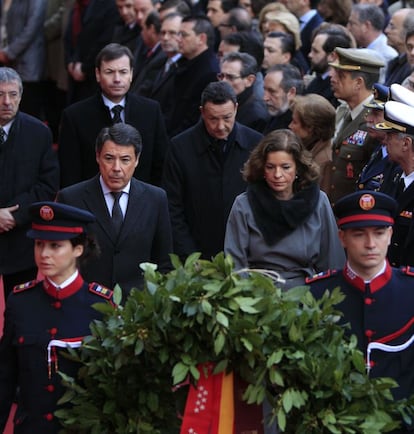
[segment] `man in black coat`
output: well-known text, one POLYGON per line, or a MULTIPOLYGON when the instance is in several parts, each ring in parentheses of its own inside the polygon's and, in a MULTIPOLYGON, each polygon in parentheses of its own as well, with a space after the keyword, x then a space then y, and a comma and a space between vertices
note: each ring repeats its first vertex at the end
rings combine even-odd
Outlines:
POLYGON ((178 67, 172 85, 174 90, 173 95, 174 105, 172 111, 172 115, 167 126, 169 136, 172 137, 177 134, 194 125, 199 119, 199 110, 198 108, 201 94, 204 88, 210 83, 217 80, 217 75, 220 71, 219 65, 217 57, 212 48, 214 41, 214 31, 210 22, 205 17, 186 17, 182 20, 180 32, 181 38, 179 42, 180 51, 183 57, 178 61, 178 67))
POLYGON ((96 64, 96 78, 101 88, 101 92, 89 98, 72 105, 63 111, 59 143, 59 157, 61 168, 61 186, 64 187, 88 179, 97 174, 98 170, 95 154, 95 140, 102 128, 118 121, 129 123, 141 133, 143 141, 143 149, 139 166, 134 175, 143 181, 157 185, 160 181, 164 156, 169 143, 162 114, 158 103, 149 99, 129 93, 132 76, 132 65, 133 57, 129 48, 116 44, 109 44, 101 50, 97 57, 96 64), (117 120, 112 109, 121 106, 121 111, 117 120))
POLYGON ((26 237, 26 233, 30 220, 27 207, 34 202, 54 199, 59 186, 59 170, 57 157, 52 149, 52 136, 50 130, 40 121, 24 113, 18 112, 23 90, 21 78, 13 69, 2 67, 0 71, 0 210, 0 273, 3 277, 5 296, 18 284, 35 278, 37 273, 33 255, 33 241, 26 237))
POLYGON ((174 252, 183 258, 194 252, 201 252, 203 257, 208 259, 223 250, 226 221, 235 197, 245 190, 246 184, 241 175, 241 170, 251 151, 262 138, 261 134, 236 122, 237 98, 234 91, 227 82, 215 82, 208 85, 201 95, 201 120, 195 125, 172 139, 172 145, 167 156, 163 179, 163 187, 167 192, 173 232, 174 252))
POLYGON ((115 25, 114 31, 113 33, 111 42, 118 43, 127 46, 132 52, 135 50, 137 43, 137 39, 140 35, 141 29, 136 20, 136 13, 134 5, 134 0, 116 0, 116 4, 119 12, 120 18, 119 23, 115 25))
POLYGON ((94 214, 96 219, 92 229, 102 252, 98 258, 90 258, 81 271, 86 280, 95 281, 112 288, 117 282, 126 293, 133 287, 140 288, 143 281, 142 272, 138 265, 143 262, 156 263, 161 271, 166 271, 169 267, 169 254, 172 250, 171 228, 166 195, 162 189, 140 181, 132 177, 135 168, 138 164, 142 147, 142 142, 139 132, 129 124, 118 123, 101 131, 96 141, 96 159, 99 165, 100 174, 90 179, 63 189, 59 192, 57 201, 87 210, 94 214), (116 217, 116 209, 119 213, 116 217))

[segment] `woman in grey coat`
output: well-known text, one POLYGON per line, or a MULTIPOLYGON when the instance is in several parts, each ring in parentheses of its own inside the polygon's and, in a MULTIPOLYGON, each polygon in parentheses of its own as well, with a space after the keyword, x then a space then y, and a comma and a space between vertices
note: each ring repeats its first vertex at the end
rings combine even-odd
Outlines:
POLYGON ((309 152, 305 150, 299 138, 290 130, 275 130, 264 137, 252 153, 243 170, 243 175, 248 184, 246 192, 239 195, 234 202, 227 224, 225 242, 225 252, 233 257, 236 269, 258 268, 277 271, 285 281, 284 289, 304 284, 305 278, 331 268, 341 268, 345 260, 344 252, 338 238, 336 221, 326 194, 319 189, 318 181, 319 171, 309 152))

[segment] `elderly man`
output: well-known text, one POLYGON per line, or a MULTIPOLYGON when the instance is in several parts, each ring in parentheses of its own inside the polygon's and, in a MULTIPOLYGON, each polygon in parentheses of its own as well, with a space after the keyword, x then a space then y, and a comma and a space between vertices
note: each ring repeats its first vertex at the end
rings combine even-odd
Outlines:
POLYGON ((396 84, 392 86, 391 95, 394 99, 399 99, 399 101, 390 101, 385 104, 384 118, 384 122, 376 125, 376 128, 386 133, 385 143, 387 147, 389 158, 400 165, 402 170, 401 176, 396 181, 395 197, 398 203, 393 235, 391 244, 388 253, 388 258, 391 264, 396 267, 409 265, 414 267, 414 229, 412 216, 414 209, 414 182, 414 129, 414 98, 410 95, 405 101, 412 103, 409 105, 401 101, 406 95, 398 93, 401 90, 413 95, 411 92, 396 84), (395 92, 394 86, 398 86, 397 92, 395 92))
POLYGON ((59 186, 59 170, 57 158, 52 148, 52 136, 50 130, 40 121, 26 114, 19 111, 19 105, 22 97, 23 87, 19 74, 11 68, 1 67, 0 72, 0 183, 1 187, 0 200, 0 273, 3 277, 4 290, 6 298, 15 285, 37 278, 37 270, 34 262, 33 251, 33 242, 25 236, 30 220, 28 206, 34 202, 54 199, 59 186))
POLYGON ((330 188, 328 193, 331 203, 335 203, 339 198, 354 191, 357 180, 362 169, 368 161, 373 151, 380 144, 369 137, 364 121, 368 109, 364 107, 372 98, 372 87, 379 77, 379 70, 384 64, 382 58, 374 51, 369 49, 341 48, 336 48, 335 51, 338 57, 337 61, 330 63, 331 68, 330 72, 331 84, 335 97, 345 102, 337 108, 336 129, 333 144, 333 159, 330 188))
MULTIPOLYGON (((337 202, 334 210, 338 220, 340 240, 347 253, 347 261, 342 271, 330 270, 307 280, 315 297, 321 298, 326 291, 339 287, 346 297, 337 307, 343 314, 342 322, 350 324, 350 334, 356 335, 359 347, 366 355, 368 373, 373 377, 392 377, 399 385, 392 391, 396 399, 407 398, 414 393, 414 345, 403 346, 410 340, 414 332, 414 272, 408 267, 397 269, 391 267, 386 258, 388 247, 391 241, 396 204, 391 197, 382 193, 364 190, 345 196, 337 202), (392 352, 398 344, 404 348, 400 351, 392 352), (382 348, 378 348, 378 343, 382 343, 382 348)), ((412 431, 407 426, 392 432, 400 434, 412 431)))
POLYGON ((166 158, 163 180, 163 186, 167 192, 173 232, 174 252, 183 258, 194 252, 201 252, 203 257, 208 259, 223 250, 226 221, 235 197, 245 189, 246 184, 241 175, 241 170, 251 151, 261 138, 261 134, 236 122, 237 98, 231 86, 225 82, 217 82, 208 84, 201 96, 201 119, 197 124, 172 139, 172 145, 166 158))

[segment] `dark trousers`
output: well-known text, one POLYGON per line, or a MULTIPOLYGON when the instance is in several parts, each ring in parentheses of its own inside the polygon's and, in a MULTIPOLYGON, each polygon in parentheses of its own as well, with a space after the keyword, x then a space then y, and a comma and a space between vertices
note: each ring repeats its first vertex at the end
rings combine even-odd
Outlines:
POLYGON ((4 297, 5 303, 8 296, 15 286, 32 280, 36 279, 38 271, 36 267, 29 269, 10 274, 4 275, 3 276, 4 297))

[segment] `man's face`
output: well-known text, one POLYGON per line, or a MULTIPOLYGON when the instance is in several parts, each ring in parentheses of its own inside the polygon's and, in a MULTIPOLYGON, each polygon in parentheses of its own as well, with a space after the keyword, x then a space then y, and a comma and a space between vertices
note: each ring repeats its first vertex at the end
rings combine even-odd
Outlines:
POLYGON ((330 68, 329 73, 331 80, 331 87, 333 91, 335 97, 342 99, 347 102, 351 100, 354 96, 357 90, 356 79, 352 78, 351 72, 342 70, 335 68, 330 68))
POLYGON ((146 18, 151 11, 155 10, 155 8, 151 0, 134 0, 134 5, 136 16, 136 21, 141 28, 145 25, 144 24, 146 18))
POLYGON ((96 79, 100 85, 102 92, 107 98, 116 103, 122 100, 122 99, 129 90, 132 79, 132 71, 129 59, 126 55, 124 55, 118 59, 107 61, 102 61, 100 67, 95 69, 96 79))
POLYGON ((215 104, 211 102, 207 102, 204 106, 200 108, 202 118, 207 131, 209 135, 216 139, 226 139, 231 132, 234 126, 237 109, 237 105, 230 101, 228 101, 223 104, 215 104))
POLYGON ((120 15, 122 19, 126 25, 129 25, 136 22, 136 14, 134 0, 116 0, 116 4, 120 15))
POLYGON ((402 46, 404 46, 403 31, 403 23, 405 18, 405 14, 400 11, 396 11, 392 16, 384 32, 387 37, 387 44, 399 51, 402 46))
POLYGON ((222 21, 225 15, 225 14, 222 8, 221 1, 222 0, 210 0, 209 2, 208 0, 207 11, 207 16, 214 27, 217 28, 222 21))
POLYGON ((414 66, 414 35, 411 36, 406 39, 406 45, 407 59, 408 63, 412 66, 414 66))
POLYGON ((373 128, 376 124, 384 122, 384 110, 378 109, 370 108, 367 112, 365 117, 369 136, 378 141, 382 143, 384 142, 386 135, 385 131, 377 130, 373 128))
POLYGON ((100 173, 105 183, 111 191, 121 191, 128 183, 131 179, 138 164, 139 158, 135 155, 134 146, 119 145, 108 139, 103 145, 101 152, 96 154, 96 160, 98 164, 100 173))
POLYGON ((352 11, 348 20, 347 27, 354 37, 357 44, 359 47, 362 43, 364 35, 366 32, 366 26, 362 23, 360 22, 358 13, 354 11, 352 11))
POLYGON ((266 37, 264 41, 264 57, 262 65, 264 69, 266 69, 273 65, 280 64, 285 64, 289 62, 289 55, 282 52, 282 47, 280 38, 266 37))
POLYGON ((314 72, 321 74, 325 73, 328 69, 328 54, 324 51, 323 47, 329 35, 323 34, 319 34, 314 37, 312 44, 310 52, 308 56, 310 60, 312 69, 314 72))
POLYGON ((251 87, 252 83, 251 77, 242 77, 241 74, 242 65, 240 61, 226 61, 221 64, 221 73, 223 76, 222 80, 228 82, 232 87, 237 95, 243 92, 246 88, 251 87))
POLYGON ((264 94, 263 99, 267 107, 268 111, 271 116, 274 116, 285 113, 289 108, 290 101, 287 93, 282 89, 281 83, 283 78, 283 74, 280 70, 275 72, 269 73, 265 76, 264 81, 264 94))
POLYGON ((197 35, 194 31, 194 22, 182 22, 180 28, 180 33, 179 46, 181 54, 186 58, 190 60, 197 56, 200 52, 201 39, 201 35, 197 35))
POLYGON ((20 101, 22 96, 20 92, 19 85, 16 81, 6 82, 0 83, 0 125, 2 126, 14 119, 19 108, 20 101))
POLYGON ((162 22, 161 31, 161 45, 162 49, 170 58, 179 52, 179 36, 181 21, 181 17, 175 17, 170 19, 166 19, 162 22))
POLYGON ((386 133, 384 142, 387 148, 388 155, 390 160, 394 162, 399 163, 403 162, 406 157, 406 153, 405 151, 407 147, 407 142, 411 143, 410 138, 403 134, 395 131, 391 131, 386 133))
POLYGON ((382 269, 386 257, 392 234, 392 227, 367 227, 365 228, 350 228, 339 231, 339 237, 341 242, 347 253, 347 258, 352 269, 362 276, 373 276, 382 269))

